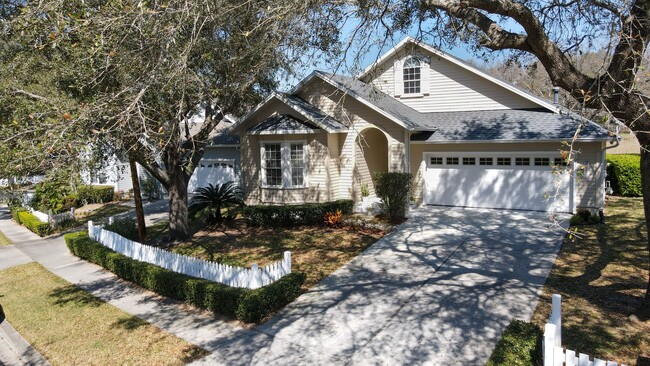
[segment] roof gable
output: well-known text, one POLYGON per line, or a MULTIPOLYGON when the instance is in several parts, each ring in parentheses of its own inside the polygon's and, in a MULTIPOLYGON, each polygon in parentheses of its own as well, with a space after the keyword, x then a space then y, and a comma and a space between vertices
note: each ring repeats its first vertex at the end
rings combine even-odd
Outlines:
POLYGON ((536 108, 557 112, 557 108, 552 103, 532 95, 510 84, 489 75, 457 58, 410 37, 407 37, 381 57, 357 76, 360 80, 373 83, 390 95, 394 95, 404 103, 422 112, 443 112, 468 109, 481 110, 536 108), (401 67, 398 61, 412 54, 422 55, 424 59, 431 58, 431 62, 426 62, 427 68, 423 72, 423 85, 431 82, 424 97, 416 98, 401 96, 399 90, 401 67), (429 88, 431 89, 431 98, 427 98, 429 88))
POLYGON ((236 132, 249 121, 259 113, 262 108, 277 100, 306 119, 317 127, 322 129, 330 133, 347 132, 347 127, 343 124, 328 115, 316 107, 296 96, 283 93, 274 92, 231 127, 232 132, 236 132))

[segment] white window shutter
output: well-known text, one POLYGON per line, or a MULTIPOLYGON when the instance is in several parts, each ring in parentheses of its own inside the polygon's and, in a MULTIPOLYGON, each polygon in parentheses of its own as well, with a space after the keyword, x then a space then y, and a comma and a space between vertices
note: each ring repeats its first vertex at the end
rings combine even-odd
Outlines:
POLYGON ((421 58, 421 93, 424 95, 430 95, 430 58, 426 57, 421 58))
POLYGON ((395 59, 393 68, 394 72, 394 96, 397 97, 402 96, 404 88, 403 75, 403 62, 399 59, 395 59))

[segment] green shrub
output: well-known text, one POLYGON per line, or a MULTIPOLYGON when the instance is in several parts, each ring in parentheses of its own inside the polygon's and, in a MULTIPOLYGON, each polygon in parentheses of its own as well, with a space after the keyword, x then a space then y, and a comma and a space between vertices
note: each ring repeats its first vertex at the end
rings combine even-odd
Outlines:
POLYGON ((27 210, 26 208, 18 206, 16 206, 10 208, 11 216, 14 221, 19 224, 21 224, 20 218, 19 215, 20 212, 26 212, 27 210))
POLYGON ((84 185, 77 188, 78 203, 83 204, 104 203, 113 201, 114 196, 114 186, 94 185, 84 185))
POLYGON ((142 194, 145 198, 145 199, 149 201, 153 201, 159 199, 161 195, 160 190, 158 186, 158 182, 153 178, 146 178, 141 182, 142 194))
POLYGON ((503 365, 506 366, 541 366, 543 363, 542 346, 543 334, 540 328, 531 323, 525 322, 518 320, 513 320, 505 329, 491 356, 486 365, 491 366, 503 365))
POLYGON ((120 218, 114 220, 112 224, 107 225, 104 227, 105 229, 116 233, 124 237, 133 241, 139 241, 139 236, 136 224, 134 219, 126 217, 120 218))
POLYGON ((67 196, 71 194, 71 188, 69 184, 61 182, 57 180, 46 180, 36 185, 34 195, 31 201, 30 205, 37 210, 43 212, 47 213, 51 211, 54 214, 60 213, 70 208, 65 207, 64 202, 67 196))
POLYGON ((570 222, 571 225, 573 225, 596 224, 600 222, 600 217, 597 215, 592 215, 590 210, 584 209, 579 209, 576 214, 571 217, 570 222))
POLYGON ((412 177, 410 173, 390 172, 378 172, 374 174, 373 179, 377 196, 382 200, 381 204, 383 213, 391 220, 398 220, 405 217, 409 202, 409 198, 412 185, 412 177))
POLYGON ((271 206, 263 205, 248 206, 243 209, 244 216, 249 224, 254 226, 277 227, 281 227, 305 225, 322 225, 324 215, 328 212, 335 212, 339 210, 344 214, 351 214, 353 207, 353 201, 349 200, 339 200, 335 201, 322 203, 312 203, 296 205, 271 206))
POLYGON ((52 230, 49 224, 42 222, 35 216, 28 211, 22 211, 17 213, 20 223, 33 232, 42 237, 50 234, 52 230))
POLYGON ((642 196, 640 162, 640 155, 626 154, 621 154, 619 155, 608 155, 607 158, 608 165, 607 170, 607 175, 615 194, 619 195, 637 197, 642 196))
POLYGON ((195 306, 239 319, 246 322, 255 322, 260 320, 294 300, 300 293, 300 287, 306 278, 302 273, 292 273, 270 285, 254 290, 231 287, 217 283, 173 272, 154 265, 134 260, 111 250, 89 238, 87 232, 79 232, 65 235, 65 240, 70 252, 79 257, 104 267, 119 277, 165 296, 186 302, 195 306))
POLYGON ((300 295, 301 291, 301 286, 307 277, 302 273, 291 273, 270 285, 258 289, 246 291, 241 298, 236 311, 236 315, 239 320, 249 323, 256 323, 261 321, 266 316, 280 309, 292 301, 300 295))

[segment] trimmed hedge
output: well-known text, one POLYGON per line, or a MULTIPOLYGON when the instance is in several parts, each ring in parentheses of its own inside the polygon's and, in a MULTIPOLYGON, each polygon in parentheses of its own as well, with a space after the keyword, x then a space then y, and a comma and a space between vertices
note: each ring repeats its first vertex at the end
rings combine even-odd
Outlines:
POLYGON ((642 196, 640 162, 640 155, 626 154, 621 154, 619 155, 607 155, 607 162, 609 163, 607 167, 607 175, 615 194, 619 195, 637 197, 642 196))
POLYGON ((291 273, 270 285, 253 290, 232 287, 170 271, 148 263, 140 262, 113 251, 91 239, 86 232, 80 232, 65 235, 65 240, 69 249, 74 255, 104 267, 119 277, 137 284, 158 294, 186 302, 195 306, 232 317, 234 316, 245 322, 258 322, 292 301, 301 293, 300 288, 305 279, 305 275, 301 273, 291 273))
POLYGON ((505 329, 491 356, 486 365, 489 366, 506 365, 511 366, 541 366, 543 362, 542 346, 543 336, 542 330, 534 324, 517 320, 513 320, 505 329))
POLYGON ((17 213, 19 221, 18 222, 33 232, 42 237, 47 235, 51 233, 52 229, 48 223, 41 222, 39 219, 28 211, 21 211, 17 213))
POLYGON ((113 201, 114 195, 114 187, 112 186, 93 185, 93 186, 84 185, 77 188, 76 196, 77 202, 82 203, 104 203, 113 201))
POLYGON ((21 212, 23 212, 27 211, 27 209, 23 207, 17 206, 16 207, 12 207, 10 208, 11 216, 14 221, 19 224, 21 224, 20 218, 18 214, 21 212))
POLYGON ((312 203, 296 205, 288 205, 278 206, 262 205, 246 206, 243 210, 243 214, 249 224, 254 226, 281 227, 323 224, 324 217, 327 212, 335 212, 339 210, 344 214, 351 214, 353 209, 354 204, 352 200, 339 200, 323 203, 312 203))

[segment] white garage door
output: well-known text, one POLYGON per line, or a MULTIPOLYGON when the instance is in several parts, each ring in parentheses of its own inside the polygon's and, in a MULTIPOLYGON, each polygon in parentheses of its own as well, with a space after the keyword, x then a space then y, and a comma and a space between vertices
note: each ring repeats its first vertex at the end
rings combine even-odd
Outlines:
POLYGON ((216 185, 225 183, 231 181, 236 181, 236 178, 234 168, 234 161, 230 159, 219 159, 209 160, 205 159, 200 161, 191 178, 190 179, 188 187, 188 192, 193 192, 200 187, 205 187, 209 184, 216 185))
POLYGON ((428 204, 471 207, 521 209, 526 210, 571 212, 573 204, 573 190, 571 176, 559 166, 563 160, 551 153, 498 153, 457 152, 453 153, 424 153, 424 159, 426 166, 424 177, 424 202, 428 204), (558 165, 554 171, 553 164, 558 165))

